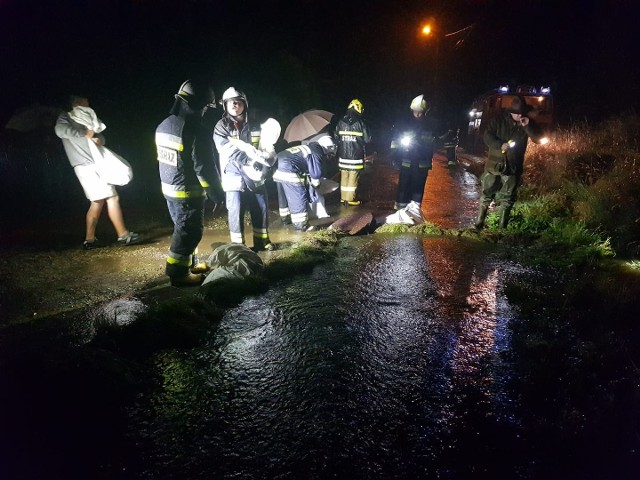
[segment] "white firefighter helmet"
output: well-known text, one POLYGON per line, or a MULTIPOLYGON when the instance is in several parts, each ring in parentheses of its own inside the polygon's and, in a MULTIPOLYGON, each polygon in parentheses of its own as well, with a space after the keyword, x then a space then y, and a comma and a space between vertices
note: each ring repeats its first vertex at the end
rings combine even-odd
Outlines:
POLYGON ((211 106, 215 107, 215 95, 211 87, 203 83, 199 84, 190 80, 186 80, 180 87, 178 93, 174 96, 183 100, 189 105, 197 107, 211 106))
POLYGON ((226 105, 227 101, 234 99, 239 99, 243 101, 245 105, 245 108, 248 108, 248 101, 246 95, 242 92, 238 90, 234 87, 230 87, 224 91, 221 102, 225 111, 226 111, 226 105))
POLYGON ((416 96, 411 102, 410 107, 412 111, 424 112, 423 113, 428 111, 428 106, 423 94, 416 96))
POLYGON ((331 154, 331 155, 335 154, 337 150, 337 146, 330 134, 325 134, 320 136, 315 140, 322 148, 325 154, 331 154))

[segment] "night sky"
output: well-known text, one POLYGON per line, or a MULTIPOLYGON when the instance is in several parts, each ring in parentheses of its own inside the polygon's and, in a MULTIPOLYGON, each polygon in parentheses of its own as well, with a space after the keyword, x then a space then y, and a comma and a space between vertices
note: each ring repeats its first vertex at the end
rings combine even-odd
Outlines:
POLYGON ((0 115, 3 125, 13 111, 36 102, 63 107, 70 92, 84 93, 109 124, 116 123, 130 129, 152 129, 165 116, 180 83, 189 77, 202 76, 210 80, 218 97, 230 84, 246 91, 251 107, 283 120, 309 108, 324 108, 341 114, 353 97, 363 100, 366 114, 375 125, 386 125, 394 117, 407 111, 409 100, 421 92, 436 102, 435 113, 449 121, 465 123, 467 110, 474 97, 501 84, 551 85, 560 122, 586 118, 593 122, 639 107, 640 79, 636 49, 640 2, 621 0, 600 1, 472 0, 422 1, 415 0, 369 1, 270 0, 229 2, 220 0, 0 0, 0 45, 3 67, 0 81, 4 95, 0 115), (440 33, 439 42, 418 37, 421 21, 432 17, 440 33), (471 27, 456 36, 443 36, 467 27, 471 27))

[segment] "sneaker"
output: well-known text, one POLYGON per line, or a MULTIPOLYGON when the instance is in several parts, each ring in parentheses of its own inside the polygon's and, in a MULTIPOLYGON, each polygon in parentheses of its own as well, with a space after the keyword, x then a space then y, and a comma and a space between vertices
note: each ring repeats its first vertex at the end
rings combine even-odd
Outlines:
POLYGON ((117 242, 120 244, 127 246, 134 245, 140 243, 142 240, 142 236, 134 232, 128 232, 127 234, 121 237, 118 237, 117 242))
POLYGON ((171 277, 171 285, 178 287, 188 287, 199 286, 204 282, 205 276, 201 274, 195 274, 191 273, 181 277, 171 277))
POLYGON ((85 240, 83 243, 83 249, 86 250, 90 250, 103 247, 103 246, 98 239, 99 238, 93 238, 95 239, 91 241, 85 240))

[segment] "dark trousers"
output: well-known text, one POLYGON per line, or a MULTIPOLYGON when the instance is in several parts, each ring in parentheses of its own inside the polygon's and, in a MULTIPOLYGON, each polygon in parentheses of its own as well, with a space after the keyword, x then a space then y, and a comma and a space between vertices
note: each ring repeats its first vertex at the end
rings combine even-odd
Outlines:
POLYGON ((425 167, 421 168, 417 165, 411 164, 413 165, 407 167, 401 166, 400 170, 396 204, 405 205, 412 201, 414 201, 421 204, 428 175, 429 169, 425 167))
POLYGON ((511 209, 516 200, 517 194, 517 190, 521 183, 521 175, 509 175, 493 174, 485 171, 480 178, 482 189, 480 204, 481 207, 488 207, 495 198, 496 207, 507 209, 511 209))
POLYGON ((265 243, 268 241, 268 198, 266 189, 263 186, 253 191, 236 191, 226 192, 226 204, 228 212, 228 218, 230 234, 232 243, 245 243, 244 232, 244 218, 247 207, 250 214, 253 229, 254 245, 256 245, 256 240, 265 243))
POLYGON ((192 261, 193 254, 202 238, 204 230, 204 199, 184 201, 167 200, 167 204, 170 215, 174 225, 169 255, 166 264, 166 274, 171 277, 180 277, 189 274, 192 261))

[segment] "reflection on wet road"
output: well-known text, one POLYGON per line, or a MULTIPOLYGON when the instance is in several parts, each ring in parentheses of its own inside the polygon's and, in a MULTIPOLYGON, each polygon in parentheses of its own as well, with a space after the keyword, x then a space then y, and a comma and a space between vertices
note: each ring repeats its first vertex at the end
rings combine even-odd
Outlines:
POLYGON ((507 385, 511 372, 500 353, 510 348, 506 325, 513 313, 501 294, 502 271, 483 250, 448 239, 426 239, 410 236, 346 238, 335 263, 317 268, 311 278, 301 277, 229 311, 207 348, 163 360, 166 389, 150 400, 159 416, 152 421, 157 438, 173 438, 173 442, 157 444, 147 453, 153 457, 152 465, 165 463, 162 471, 189 472, 188 478, 201 478, 198 472, 216 473, 234 478, 326 478, 332 475, 350 475, 354 478, 411 478, 420 472, 461 471, 459 466, 448 464, 451 454, 460 448, 456 429, 477 428, 477 414, 508 426, 514 422, 514 399, 507 385))

